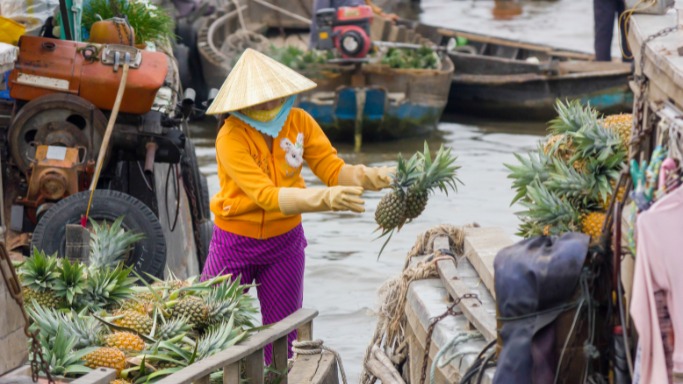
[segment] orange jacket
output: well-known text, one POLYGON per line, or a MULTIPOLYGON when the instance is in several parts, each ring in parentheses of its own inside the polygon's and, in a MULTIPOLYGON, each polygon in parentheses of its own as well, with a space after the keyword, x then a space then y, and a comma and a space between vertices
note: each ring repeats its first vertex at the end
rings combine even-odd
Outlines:
POLYGON ((252 238, 263 239, 281 235, 296 227, 301 221, 301 214, 286 216, 280 212, 278 201, 279 188, 286 187, 305 188, 305 183, 300 173, 304 159, 315 174, 328 186, 337 185, 339 172, 344 163, 316 121, 307 112, 294 107, 278 136, 273 139, 272 154, 261 133, 234 116, 228 118, 219 132, 216 141, 216 152, 220 190, 211 200, 211 210, 215 216, 215 224, 225 231, 252 238))

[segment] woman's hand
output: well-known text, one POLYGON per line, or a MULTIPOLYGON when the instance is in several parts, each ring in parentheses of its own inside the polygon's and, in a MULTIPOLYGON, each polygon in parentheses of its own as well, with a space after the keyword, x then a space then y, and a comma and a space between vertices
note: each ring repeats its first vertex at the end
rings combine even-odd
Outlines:
POLYGON ((363 192, 363 188, 359 187, 339 186, 324 188, 280 188, 278 197, 280 209, 283 214, 290 215, 309 212, 332 211, 350 211, 361 213, 365 211, 364 206, 364 200, 360 197, 363 192))
POLYGON ((339 173, 338 182, 339 185, 355 186, 360 186, 367 190, 377 191, 391 186, 392 178, 396 171, 396 167, 390 167, 386 166, 378 167, 367 167, 363 165, 344 165, 339 173))

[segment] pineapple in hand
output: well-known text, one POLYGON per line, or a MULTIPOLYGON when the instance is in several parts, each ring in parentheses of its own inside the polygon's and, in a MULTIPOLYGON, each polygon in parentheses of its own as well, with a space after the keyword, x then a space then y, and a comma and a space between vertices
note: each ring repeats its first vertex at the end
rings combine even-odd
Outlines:
POLYGON ((418 158, 417 153, 407 160, 405 160, 400 153, 397 162, 397 169, 395 174, 394 174, 390 192, 382 197, 375 212, 375 220, 378 225, 378 229, 382 229, 383 232, 382 236, 396 228, 401 228, 406 220, 405 214, 406 208, 406 196, 408 188, 418 180, 420 170, 418 164, 418 158))
POLYGON ((408 193, 406 199, 406 208, 405 215, 406 219, 411 220, 419 216, 425 210, 428 200, 428 195, 436 188, 447 194, 449 187, 457 192, 457 186, 456 181, 462 183, 456 176, 456 171, 461 167, 455 165, 456 157, 451 155, 451 148, 440 147, 433 160, 426 141, 424 147, 424 153, 418 154, 422 161, 422 172, 416 182, 408 188, 408 193))
POLYGON ((433 160, 427 143, 425 141, 423 153, 418 152, 406 160, 399 154, 396 172, 391 187, 391 191, 380 200, 375 213, 375 220, 378 225, 378 230, 382 230, 380 237, 390 234, 380 251, 380 255, 393 234, 394 230, 400 230, 406 222, 419 216, 424 210, 427 204, 429 195, 436 187, 447 194, 449 188, 456 190, 456 182, 460 182, 456 176, 456 172, 460 167, 455 165, 456 157, 451 154, 451 149, 441 146, 433 160))

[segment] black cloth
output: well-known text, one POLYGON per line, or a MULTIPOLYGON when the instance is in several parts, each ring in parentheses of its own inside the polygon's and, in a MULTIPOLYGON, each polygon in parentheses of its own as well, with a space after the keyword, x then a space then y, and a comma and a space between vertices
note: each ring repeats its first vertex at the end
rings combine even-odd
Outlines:
MULTIPOLYGON (((597 61, 611 61, 611 50, 614 28, 614 23, 625 10, 625 5, 624 0, 593 0, 594 16, 594 48, 597 61)), ((626 38, 623 22, 619 24, 620 32, 621 45, 625 55, 631 58, 631 53, 626 38)), ((623 57, 619 51, 619 56, 622 56, 622 60, 627 61, 631 60, 623 57)))
POLYGON ((576 233, 567 233, 559 237, 538 237, 527 239, 500 250, 494 261, 494 272, 496 299, 499 314, 503 324, 499 332, 504 345, 499 355, 493 383, 500 384, 544 384, 553 382, 557 361, 555 350, 555 331, 554 322, 559 315, 567 309, 562 306, 567 304, 575 293, 587 253, 590 238, 586 234, 576 233))

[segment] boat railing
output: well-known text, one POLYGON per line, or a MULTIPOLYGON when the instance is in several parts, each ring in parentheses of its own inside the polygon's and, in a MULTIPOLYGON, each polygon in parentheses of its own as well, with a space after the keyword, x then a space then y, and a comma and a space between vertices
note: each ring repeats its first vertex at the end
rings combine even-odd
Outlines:
MULTIPOLYGON (((191 383, 202 384, 210 382, 210 375, 217 370, 223 370, 223 383, 239 383, 241 372, 248 381, 253 384, 264 384, 264 349, 266 345, 273 343, 273 368, 279 372, 287 372, 288 360, 288 344, 287 337, 292 331, 298 330, 298 341, 307 341, 312 339, 312 321, 318 314, 318 310, 308 309, 301 309, 282 320, 255 334, 248 340, 191 365, 159 381, 158 384, 180 384, 191 383)), ((283 384, 287 384, 287 378, 284 374, 279 382, 283 384)))

